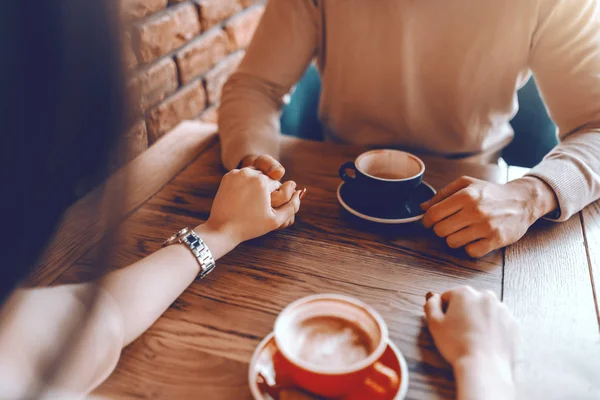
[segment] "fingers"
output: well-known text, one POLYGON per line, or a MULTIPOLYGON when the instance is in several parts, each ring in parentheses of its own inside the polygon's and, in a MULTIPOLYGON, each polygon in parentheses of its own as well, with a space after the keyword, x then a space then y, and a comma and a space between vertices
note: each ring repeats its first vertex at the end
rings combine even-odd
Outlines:
POLYGON ((434 326, 442 322, 444 317, 443 304, 441 296, 438 294, 432 294, 427 301, 424 307, 427 320, 429 325, 434 326))
POLYGON ((464 228, 468 226, 473 222, 472 219, 467 217, 469 216, 461 215, 465 213, 457 213, 447 218, 442 220, 434 225, 433 229, 435 233, 438 237, 444 238, 459 231, 464 228))
POLYGON ((447 236, 446 242, 450 248, 457 249, 461 247, 465 246, 470 243, 476 241, 485 237, 486 233, 479 224, 475 224, 467 227, 447 236))
POLYGON ((271 204, 272 208, 276 208, 280 207, 289 201, 293 195, 296 188, 296 183, 293 181, 288 181, 284 183, 279 189, 271 193, 271 204))
POLYGON ((300 195, 301 191, 295 191, 290 201, 278 208, 274 210, 275 214, 275 220, 278 227, 282 225, 287 221, 293 217, 298 211, 300 207, 300 195))
POLYGON ((433 198, 421 204, 422 210, 426 211, 432 206, 449 197, 455 193, 467 187, 478 180, 474 178, 464 176, 459 178, 440 190, 435 194, 433 198))
POLYGON ((463 192, 458 192, 445 199, 440 202, 429 207, 426 212, 423 218, 423 224, 426 228, 430 228, 437 223, 448 217, 457 213, 464 207, 464 198, 465 196, 463 192))
POLYGON ((454 300, 460 299, 464 299, 478 294, 478 292, 474 290, 471 286, 463 286, 444 292, 441 296, 441 300, 446 303, 450 306, 454 300))
POLYGON ((284 176, 285 170, 283 166, 276 160, 272 157, 268 155, 261 155, 256 158, 253 163, 254 167, 269 177, 274 180, 280 180, 284 176))
POLYGON ((281 164, 277 160, 271 156, 267 155, 248 155, 242 160, 240 164, 240 168, 251 167, 256 169, 268 176, 272 179, 276 180, 280 180, 285 174, 285 170, 281 164))
POLYGON ((476 258, 480 258, 486 255, 492 251, 498 248, 500 246, 497 246, 494 239, 481 239, 467 245, 465 248, 466 253, 471 257, 476 258))

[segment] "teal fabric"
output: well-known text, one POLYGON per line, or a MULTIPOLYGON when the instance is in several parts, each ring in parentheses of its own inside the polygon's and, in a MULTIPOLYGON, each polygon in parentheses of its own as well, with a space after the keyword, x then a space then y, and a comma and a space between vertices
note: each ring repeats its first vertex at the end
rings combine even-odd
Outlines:
POLYGON ((323 140, 324 136, 318 114, 319 103, 321 88, 321 82, 318 70, 313 64, 306 71, 301 79, 296 86, 291 96, 290 102, 284 107, 281 119, 281 130, 283 134, 311 140, 323 140))
POLYGON ((503 151, 502 155, 507 164, 530 168, 538 164, 549 151, 558 144, 556 127, 549 115, 545 106, 533 77, 518 92, 519 111, 511 122, 515 135, 514 139, 503 151))
MULTIPOLYGON (((533 78, 518 92, 518 97, 520 108, 518 113, 510 123, 515 131, 515 137, 511 144, 505 148, 502 155, 508 164, 530 168, 538 164, 547 153, 558 143, 555 126, 549 116, 533 78)), ((288 104, 284 108, 281 119, 281 131, 285 134, 312 140, 323 140, 323 129, 318 117, 318 110, 321 87, 321 83, 318 71, 312 64, 307 70, 297 85, 288 104)))

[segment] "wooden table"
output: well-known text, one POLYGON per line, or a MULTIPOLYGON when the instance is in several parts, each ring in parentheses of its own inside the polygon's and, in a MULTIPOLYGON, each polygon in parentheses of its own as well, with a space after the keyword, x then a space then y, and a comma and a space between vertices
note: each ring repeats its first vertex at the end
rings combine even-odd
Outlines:
MULTIPOLYGON (((539 223, 519 243, 475 261, 459 251, 451 251, 441 240, 418 224, 386 229, 356 224, 342 211, 336 199, 338 166, 362 152, 360 147, 286 139, 282 143, 281 161, 288 171, 286 177, 309 189, 293 227, 244 244, 218 262, 218 268, 204 280, 194 282, 144 336, 125 349, 116 371, 96 392, 117 399, 248 399, 247 374, 249 359, 260 340, 271 331, 276 316, 287 303, 306 295, 329 292, 347 294, 362 299, 376 308, 389 324, 391 337, 406 357, 410 368, 409 399, 453 398, 455 387, 450 367, 441 359, 423 322, 424 294, 428 291, 442 291, 462 284, 493 291, 507 303, 521 324, 524 344, 523 357, 517 367, 522 398, 567 399, 600 398, 600 340, 597 296, 600 283, 600 205, 596 203, 563 224, 539 223)), ((106 191, 118 190, 129 175, 134 194, 122 212, 122 241, 117 247, 114 267, 122 267, 157 250, 164 239, 182 227, 195 225, 206 219, 223 170, 220 164, 218 141, 212 127, 188 123, 177 128, 105 184, 106 191)), ((71 208, 53 245, 29 283, 33 285, 79 282, 89 277, 94 247, 104 233, 92 211, 102 193, 98 189, 71 208)), ((438 189, 463 174, 497 182, 507 181, 507 170, 496 166, 481 166, 426 159, 425 179, 438 189)))

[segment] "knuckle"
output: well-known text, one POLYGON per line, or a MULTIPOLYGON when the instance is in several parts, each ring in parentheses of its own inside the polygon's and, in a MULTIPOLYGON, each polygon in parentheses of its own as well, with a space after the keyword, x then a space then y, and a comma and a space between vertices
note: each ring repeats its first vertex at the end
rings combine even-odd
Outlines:
POLYGON ((244 176, 253 176, 251 168, 247 167, 240 169, 240 174, 244 176))
POLYGON ((259 184, 260 188, 265 190, 269 188, 269 184, 267 180, 262 178, 262 176, 258 176, 253 179, 259 184))
POLYGON ((467 285, 463 285, 463 286, 458 287, 455 291, 456 296, 459 298, 464 299, 468 298, 472 296, 474 292, 473 288, 467 285))
POLYGON ((479 203, 475 203, 472 208, 472 212, 475 217, 481 219, 485 219, 486 215, 486 213, 481 204, 479 203))
POLYGON ((494 302, 497 298, 496 293, 490 290, 485 290, 484 293, 485 298, 489 300, 494 300, 494 302))
POLYGON ((471 187, 467 187, 469 188, 464 189, 464 194, 467 200, 473 202, 477 201, 478 199, 478 195, 477 191, 473 188, 471 187))
POLYGON ((463 285, 457 288, 457 293, 466 295, 470 293, 472 289, 469 285, 463 285))

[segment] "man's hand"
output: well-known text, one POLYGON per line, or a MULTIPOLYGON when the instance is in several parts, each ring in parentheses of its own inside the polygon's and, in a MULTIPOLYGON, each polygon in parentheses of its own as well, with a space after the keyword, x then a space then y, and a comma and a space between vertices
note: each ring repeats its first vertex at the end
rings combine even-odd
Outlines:
POLYGON ((240 168, 249 167, 255 168, 274 180, 281 180, 285 173, 284 167, 276 160, 272 157, 268 155, 248 155, 242 160, 240 164, 240 168))
POLYGON ((423 221, 424 227, 433 229, 437 236, 444 238, 451 248, 465 247, 467 254, 475 258, 481 257, 496 249, 512 244, 521 238, 536 220, 557 208, 557 201, 553 190, 541 180, 534 177, 527 176, 505 184, 496 184, 469 177, 462 177, 442 189, 430 200, 420 206, 426 211, 423 221))

